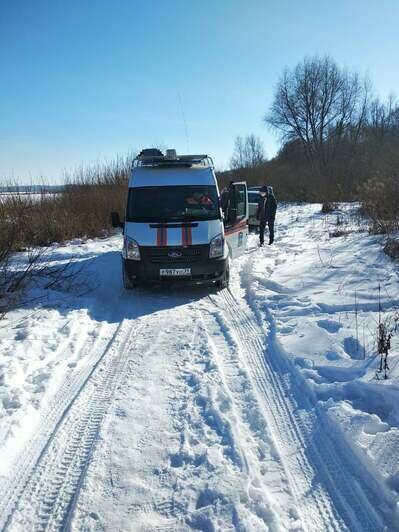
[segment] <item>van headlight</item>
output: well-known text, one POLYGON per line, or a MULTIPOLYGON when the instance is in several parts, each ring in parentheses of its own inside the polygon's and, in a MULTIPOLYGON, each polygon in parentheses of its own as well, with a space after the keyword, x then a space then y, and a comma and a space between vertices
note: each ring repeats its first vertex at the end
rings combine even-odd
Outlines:
POLYGON ((124 238, 122 254, 123 258, 126 259, 139 261, 141 259, 139 247, 136 241, 126 236, 124 238))
POLYGON ((210 248, 209 257, 211 258, 215 258, 222 257, 224 253, 224 238, 222 234, 220 234, 213 238, 210 243, 210 248))

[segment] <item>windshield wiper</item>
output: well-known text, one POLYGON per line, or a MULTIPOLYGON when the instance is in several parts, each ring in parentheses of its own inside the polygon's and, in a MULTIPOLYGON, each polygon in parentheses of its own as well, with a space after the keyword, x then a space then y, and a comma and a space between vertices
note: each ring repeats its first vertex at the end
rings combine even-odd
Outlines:
POLYGON ((212 213, 214 214, 206 213, 199 214, 193 215, 185 214, 187 215, 171 216, 166 218, 152 217, 131 217, 126 219, 127 222, 138 223, 168 223, 175 222, 196 221, 200 221, 220 219, 218 213, 212 213))

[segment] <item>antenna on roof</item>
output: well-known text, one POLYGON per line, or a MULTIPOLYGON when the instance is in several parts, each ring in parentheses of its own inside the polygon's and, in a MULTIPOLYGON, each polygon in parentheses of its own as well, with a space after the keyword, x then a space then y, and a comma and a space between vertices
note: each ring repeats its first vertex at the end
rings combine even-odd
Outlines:
POLYGON ((185 115, 182 103, 181 95, 179 91, 178 94, 178 96, 180 108, 182 116, 185 134, 186 141, 187 153, 191 152, 190 151, 189 140, 187 124, 185 115))

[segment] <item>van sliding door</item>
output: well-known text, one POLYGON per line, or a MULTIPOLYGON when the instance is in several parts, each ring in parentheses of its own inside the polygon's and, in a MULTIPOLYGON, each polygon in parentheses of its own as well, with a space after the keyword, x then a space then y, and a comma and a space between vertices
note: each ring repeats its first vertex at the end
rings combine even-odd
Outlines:
POLYGON ((233 259, 243 254, 246 248, 248 233, 248 206, 247 187, 246 182, 235 182, 230 184, 228 194, 228 199, 227 208, 225 212, 225 238, 229 248, 230 254, 233 259))

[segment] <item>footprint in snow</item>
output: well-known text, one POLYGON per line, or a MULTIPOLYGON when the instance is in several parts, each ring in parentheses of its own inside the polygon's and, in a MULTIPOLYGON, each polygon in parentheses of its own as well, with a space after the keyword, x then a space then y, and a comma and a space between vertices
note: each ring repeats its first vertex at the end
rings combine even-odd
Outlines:
POLYGON ((330 333, 334 333, 338 332, 342 325, 338 322, 331 320, 326 319, 324 320, 318 320, 317 325, 321 328, 325 329, 326 331, 330 333))
POLYGON ((340 359, 341 357, 337 352, 333 351, 328 351, 326 354, 326 358, 331 361, 334 361, 340 359))
POLYGON ((305 369, 311 369, 314 367, 314 363, 312 360, 304 358, 305 357, 296 357, 294 363, 299 367, 305 369))
POLYGON ((294 326, 283 326, 277 331, 281 334, 286 335, 292 333, 295 328, 294 326))
POLYGON ((18 330, 15 336, 15 340, 17 341, 21 341, 25 340, 28 336, 28 330, 29 329, 26 328, 18 330))
POLYGON ((283 294, 274 294, 269 297, 269 300, 280 302, 281 301, 290 301, 292 300, 285 295, 283 294))
POLYGON ((16 393, 12 391, 10 392, 5 394, 2 399, 2 403, 5 410, 8 414, 10 414, 14 411, 19 409, 21 407, 21 403, 16 393))
POLYGON ((49 375, 46 371, 37 370, 36 372, 27 378, 28 381, 35 385, 41 385, 41 384, 49 379, 49 375))
POLYGON ((356 338, 352 337, 348 337, 344 339, 344 349, 347 354, 353 359, 359 360, 363 359, 364 355, 363 348, 359 341, 356 338))

